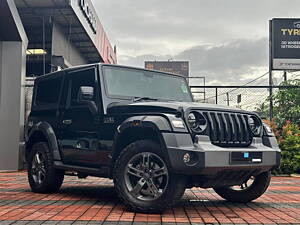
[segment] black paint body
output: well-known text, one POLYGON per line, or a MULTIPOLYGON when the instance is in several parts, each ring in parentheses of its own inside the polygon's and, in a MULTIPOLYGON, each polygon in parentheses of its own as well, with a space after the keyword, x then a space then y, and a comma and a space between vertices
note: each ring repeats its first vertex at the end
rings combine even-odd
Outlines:
MULTIPOLYGON (((26 129, 26 144, 27 154, 34 143, 39 140, 47 141, 54 157, 56 168, 77 172, 84 175, 90 175, 104 177, 112 177, 113 166, 121 150, 134 141, 142 139, 152 139, 161 145, 168 165, 176 173, 185 174, 192 177, 193 182, 192 186, 210 187, 218 185, 217 179, 220 172, 227 171, 234 171, 238 174, 239 182, 235 179, 228 180, 228 184, 241 182, 244 177, 239 173, 247 171, 246 176, 252 173, 257 173, 272 169, 279 164, 280 151, 273 137, 262 134, 257 140, 253 138, 251 146, 242 146, 238 148, 222 147, 213 144, 209 139, 209 134, 205 133, 196 137, 187 125, 186 118, 190 111, 207 111, 217 113, 236 113, 246 115, 256 115, 250 112, 220 106, 190 102, 160 101, 142 101, 136 102, 126 99, 110 98, 106 93, 102 72, 102 66, 108 66, 103 64, 94 64, 69 69, 57 72, 37 78, 35 83, 32 108, 26 129), (263 156, 263 162, 259 164, 230 164, 230 154, 234 151, 259 151, 263 156), (87 105, 76 103, 78 87, 83 86, 93 86, 95 95, 94 100, 98 113, 93 113, 87 105), (49 87, 48 83, 53 79, 57 81, 57 86, 53 82, 53 86, 60 92, 56 99, 46 99, 53 94, 50 89, 46 96, 39 97, 39 87, 49 87), (183 155, 188 152, 194 154, 197 160, 195 164, 191 165, 186 164, 182 161, 183 155), (173 126, 171 120, 180 119, 184 120, 185 127, 180 129, 173 126), (42 104, 45 100, 52 103, 42 104), (193 180, 197 176, 201 176, 196 181, 193 180), (262 143, 255 143, 260 139, 262 143)), ((246 133, 250 131, 245 128, 246 133)))

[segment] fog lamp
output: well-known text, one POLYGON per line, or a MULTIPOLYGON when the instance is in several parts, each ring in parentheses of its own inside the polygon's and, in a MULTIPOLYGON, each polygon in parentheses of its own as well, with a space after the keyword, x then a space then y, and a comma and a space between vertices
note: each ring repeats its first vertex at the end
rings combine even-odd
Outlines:
POLYGON ((184 164, 185 163, 189 163, 191 159, 191 157, 189 153, 185 153, 183 157, 184 164))

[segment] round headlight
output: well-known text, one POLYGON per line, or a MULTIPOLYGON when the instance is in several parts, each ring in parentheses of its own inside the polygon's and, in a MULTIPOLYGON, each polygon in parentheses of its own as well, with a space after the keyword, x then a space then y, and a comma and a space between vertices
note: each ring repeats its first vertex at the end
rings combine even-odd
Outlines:
POLYGON ((188 116, 188 123, 191 128, 194 129, 197 127, 197 122, 196 117, 194 113, 190 113, 188 116))
POLYGON ((201 113, 197 112, 191 112, 188 116, 188 118, 187 118, 189 126, 192 131, 196 133, 200 133, 204 131, 205 130, 207 126, 207 122, 205 118, 201 113))
POLYGON ((261 133, 262 126, 261 122, 258 118, 254 116, 250 116, 248 120, 249 125, 252 132, 254 136, 259 136, 261 133))

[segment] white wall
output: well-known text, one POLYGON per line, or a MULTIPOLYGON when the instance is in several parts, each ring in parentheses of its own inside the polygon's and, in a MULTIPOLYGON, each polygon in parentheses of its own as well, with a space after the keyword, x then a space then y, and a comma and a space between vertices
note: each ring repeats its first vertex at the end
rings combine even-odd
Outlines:
MULTIPOLYGON (((6 8, 1 8, 0 10, 6 10, 6 14, 10 16, 10 21, 13 21, 13 24, 9 26, 16 29, 12 31, 12 35, 7 35, 6 41, 0 40, 0 119, 0 170, 17 170, 22 167, 22 162, 19 160, 22 153, 23 145, 24 112, 24 86, 26 67, 26 50, 28 41, 16 8, 14 2, 11 0, 4 0, 4 4, 6 4, 6 8)), ((7 21, 0 20, 0 23, 7 23, 7 21)))
POLYGON ((0 112, 0 122, 1 126, 0 131, 0 141, 1 145, 0 152, 1 155, 0 160, 0 169, 7 170, 17 170, 19 167, 19 153, 20 131, 20 126, 24 125, 24 120, 20 122, 20 116, 22 110, 20 106, 21 98, 21 76, 20 76, 22 68, 22 48, 23 50, 22 42, 7 42, 2 43, 1 77, 0 112))
MULTIPOLYGON (((2 42, 0 38, 0 67, 2 64, 1 65, 2 62, 2 42)), ((1 85, 2 71, 1 66, 0 68, 0 107, 1 105, 1 85)))
POLYGON ((62 56, 67 63, 71 65, 68 66, 73 66, 85 64, 89 63, 82 57, 82 55, 76 47, 67 39, 67 35, 63 33, 63 32, 61 28, 58 24, 54 23, 53 22, 52 42, 52 55, 57 56, 62 56))

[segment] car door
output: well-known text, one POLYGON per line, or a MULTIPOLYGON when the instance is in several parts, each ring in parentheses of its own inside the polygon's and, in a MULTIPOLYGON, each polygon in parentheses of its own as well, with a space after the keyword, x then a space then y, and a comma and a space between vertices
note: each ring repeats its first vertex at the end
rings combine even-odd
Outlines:
POLYGON ((62 124, 60 145, 62 150, 64 163, 70 165, 74 165, 90 167, 99 167, 101 160, 101 154, 99 151, 99 141, 101 138, 101 127, 102 115, 101 108, 99 84, 97 76, 97 70, 95 66, 90 68, 87 68, 70 72, 67 74, 68 86, 68 93, 65 108, 62 114, 61 123, 62 124), (98 113, 93 113, 87 105, 78 101, 78 95, 81 87, 92 87, 94 91, 92 99, 99 110, 98 113))

